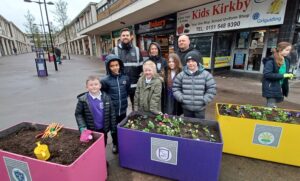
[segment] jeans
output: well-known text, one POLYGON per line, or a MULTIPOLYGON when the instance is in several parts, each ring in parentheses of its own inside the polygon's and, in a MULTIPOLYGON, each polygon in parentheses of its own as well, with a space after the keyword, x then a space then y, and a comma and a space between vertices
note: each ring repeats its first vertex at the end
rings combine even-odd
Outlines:
POLYGON ((272 107, 270 108, 278 107, 276 105, 277 101, 276 98, 267 98, 266 97, 267 101, 266 107, 272 107))
POLYGON ((189 117, 194 118, 205 119, 205 109, 198 111, 191 111, 184 109, 183 110, 184 117, 189 117))

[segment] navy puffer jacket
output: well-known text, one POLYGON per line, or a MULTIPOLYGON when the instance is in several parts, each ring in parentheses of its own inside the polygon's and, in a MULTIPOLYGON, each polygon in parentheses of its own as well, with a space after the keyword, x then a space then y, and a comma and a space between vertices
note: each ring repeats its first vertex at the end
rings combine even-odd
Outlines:
POLYGON ((124 114, 126 114, 126 111, 128 106, 128 102, 127 100, 128 94, 130 87, 130 81, 128 76, 124 74, 124 65, 122 61, 120 60, 118 56, 111 54, 106 57, 106 66, 107 76, 103 79, 101 81, 102 87, 101 89, 109 94, 113 103, 115 110, 115 114, 118 116, 124 114), (112 73, 109 67, 110 63, 114 60, 119 62, 120 68, 120 74, 116 75, 112 73))
MULTIPOLYGON (((288 97, 289 87, 288 79, 285 79, 282 74, 279 74, 279 68, 274 59, 274 57, 269 57, 263 59, 264 66, 262 84, 262 96, 268 98, 280 98, 284 96, 288 97), (283 82, 281 86, 280 81, 281 80, 282 80, 283 78, 283 82)), ((286 68, 286 72, 288 72, 290 67, 290 64, 289 59, 285 58, 286 68)))

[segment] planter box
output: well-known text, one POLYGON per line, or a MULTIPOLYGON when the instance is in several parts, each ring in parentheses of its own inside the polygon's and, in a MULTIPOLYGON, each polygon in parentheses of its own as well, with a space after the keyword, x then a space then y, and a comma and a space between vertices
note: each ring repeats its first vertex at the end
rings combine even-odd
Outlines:
MULTIPOLYGON (((2 181, 16 180, 37 181, 41 180, 46 181, 54 180, 71 181, 80 181, 84 180, 93 181, 102 181, 106 180, 107 176, 105 153, 104 142, 104 134, 93 133, 94 138, 98 138, 85 152, 70 165, 62 165, 50 162, 43 161, 25 156, 4 151, 0 149, 0 177, 2 181)), ((43 130, 48 126, 44 125, 23 122, 0 132, 0 138, 5 136, 21 129, 25 127, 35 127, 38 129, 43 130)), ((71 131, 77 132, 77 130, 68 129, 71 131)))
MULTIPOLYGON (((119 156, 119 160, 120 166, 152 174, 179 180, 189 181, 190 180, 207 180, 211 181, 218 180, 222 155, 222 149, 223 143, 217 143, 213 142, 189 139, 145 132, 121 127, 129 121, 127 116, 118 126, 119 156)), ((219 129, 218 123, 214 121, 201 120, 202 123, 215 126, 218 131, 219 129)), ((189 118, 185 118, 193 121, 198 119, 189 118)))
POLYGON ((300 166, 300 155, 299 157, 300 149, 300 125, 261 120, 242 118, 220 115, 219 113, 218 104, 216 104, 216 118, 219 122, 222 132, 224 143, 224 152, 243 156, 265 160, 287 164, 298 166, 300 166), (264 139, 264 136, 268 138, 266 142, 264 139))

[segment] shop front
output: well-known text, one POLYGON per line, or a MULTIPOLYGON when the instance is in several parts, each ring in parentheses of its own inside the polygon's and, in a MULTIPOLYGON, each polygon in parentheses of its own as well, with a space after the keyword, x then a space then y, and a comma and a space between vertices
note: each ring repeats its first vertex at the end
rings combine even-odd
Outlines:
POLYGON ((249 72, 263 72, 262 58, 272 55, 272 48, 276 47, 277 43, 278 43, 277 39, 279 32, 279 27, 264 27, 266 28, 255 29, 243 30, 235 32, 235 38, 233 50, 233 57, 232 70, 242 71, 249 72))
POLYGON ((276 46, 279 32, 280 25, 283 24, 287 0, 283 0, 275 7, 273 0, 254 1, 246 0, 223 0, 182 11, 177 13, 177 26, 176 30, 177 35, 186 34, 190 37, 192 46, 199 50, 203 57, 203 64, 206 69, 227 67, 236 71, 259 73, 263 72, 262 59, 265 57, 271 55, 271 49, 276 46), (213 57, 215 61, 211 61, 213 57))
POLYGON ((174 42, 174 38, 176 35, 176 14, 172 14, 167 16, 152 20, 135 25, 135 31, 137 38, 137 46, 139 47, 144 58, 145 60, 148 56, 148 55, 147 51, 151 42, 156 42, 160 44, 162 53, 162 56, 167 59, 169 54, 174 52, 174 47, 177 43, 174 42))
POLYGON ((112 46, 112 39, 110 34, 105 34, 107 35, 101 35, 100 38, 100 45, 102 57, 102 60, 105 60, 106 55, 108 55, 113 47, 112 46))

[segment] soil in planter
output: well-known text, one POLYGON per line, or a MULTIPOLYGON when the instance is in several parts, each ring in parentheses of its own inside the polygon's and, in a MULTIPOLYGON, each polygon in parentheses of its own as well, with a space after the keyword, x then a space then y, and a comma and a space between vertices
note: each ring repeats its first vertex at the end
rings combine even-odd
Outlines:
POLYGON ((141 131, 167 135, 198 140, 203 140, 213 142, 221 142, 220 134, 216 125, 206 125, 205 121, 189 121, 188 118, 182 117, 182 118, 170 116, 164 117, 166 115, 156 115, 158 116, 150 115, 146 115, 134 114, 129 116, 128 117, 128 121, 123 127, 131 129, 139 130, 141 131))
POLYGON ((219 114, 229 116, 236 117, 253 119, 270 121, 295 124, 300 124, 300 112, 295 111, 291 111, 277 108, 257 107, 249 105, 238 105, 222 104, 218 104, 218 106, 219 114))
POLYGON ((80 142, 79 137, 80 139, 80 133, 71 131, 72 130, 63 129, 58 132, 58 135, 52 138, 41 138, 37 139, 34 137, 42 131, 32 127, 29 128, 24 128, 12 134, 6 136, 0 139, 0 149, 9 152, 30 157, 35 158, 36 157, 33 151, 36 146, 36 142, 40 141, 42 145, 43 144, 47 144, 51 155, 47 161, 59 164, 68 165, 74 162, 95 140, 94 139, 88 143, 84 143, 80 142))

